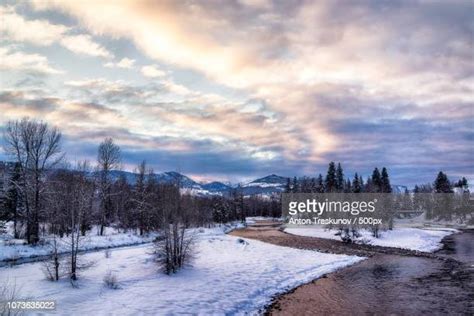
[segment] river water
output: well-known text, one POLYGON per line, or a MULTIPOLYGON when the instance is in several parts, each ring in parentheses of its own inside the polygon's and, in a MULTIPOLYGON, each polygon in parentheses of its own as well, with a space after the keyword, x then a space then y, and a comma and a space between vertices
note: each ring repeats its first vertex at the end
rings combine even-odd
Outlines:
POLYGON ((466 315, 474 315, 474 231, 470 230, 460 234, 453 235, 444 240, 445 247, 437 253, 448 260, 392 255, 377 255, 360 263, 342 270, 302 287, 293 293, 296 304, 288 304, 284 301, 273 306, 268 312, 272 313, 333 315, 466 315), (312 308, 307 308, 310 303, 312 308))

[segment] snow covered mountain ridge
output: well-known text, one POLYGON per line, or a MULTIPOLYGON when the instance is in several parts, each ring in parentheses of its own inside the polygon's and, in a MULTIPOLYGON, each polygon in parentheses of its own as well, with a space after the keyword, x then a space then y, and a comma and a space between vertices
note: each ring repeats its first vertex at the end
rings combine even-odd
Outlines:
MULTIPOLYGON (((289 178, 273 174, 245 183, 236 185, 215 181, 207 183, 200 183, 181 173, 174 171, 167 171, 169 172, 157 173, 155 175, 156 180, 160 183, 179 183, 183 191, 195 195, 209 196, 218 195, 228 195, 232 189, 238 187, 244 196, 259 195, 270 196, 274 194, 283 192, 289 178)), ((137 180, 138 174, 129 171, 113 170, 111 173, 112 180, 117 181, 122 178, 129 184, 135 184, 137 180)), ((392 185, 392 191, 396 193, 404 193, 407 187, 402 185, 392 185)), ((13 168, 6 168, 6 164, 4 168, 0 168, 0 175, 6 172, 13 168)), ((88 175, 94 176, 95 172, 92 172, 88 175)))

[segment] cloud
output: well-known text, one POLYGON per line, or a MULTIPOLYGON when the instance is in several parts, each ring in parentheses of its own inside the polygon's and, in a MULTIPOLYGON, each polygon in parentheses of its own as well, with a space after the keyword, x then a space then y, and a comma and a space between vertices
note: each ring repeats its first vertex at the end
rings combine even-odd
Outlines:
POLYGON ((83 54, 87 55, 107 58, 111 58, 112 54, 106 49, 102 46, 93 41, 91 36, 82 34, 83 35, 74 35, 64 36, 60 41, 61 45, 73 52, 77 54, 83 54))
POLYGON ((4 7, 0 6, 0 14, 2 17, 2 23, 0 23, 0 33, 8 39, 17 42, 25 42, 40 46, 47 46, 58 43, 67 49, 75 53, 80 54, 109 58, 114 57, 106 48, 94 41, 90 35, 86 34, 71 35, 72 28, 59 24, 53 24, 46 20, 28 20, 16 13, 14 7, 4 7))
POLYGON ((30 54, 19 51, 16 51, 10 47, 0 47, 0 70, 24 71, 24 72, 44 74, 60 74, 64 72, 57 69, 50 65, 48 61, 47 57, 37 54, 30 54))
MULTIPOLYGON (((315 102, 314 94, 326 95, 325 84, 342 88, 356 84, 361 95, 375 94, 398 100, 398 104, 423 103, 427 105, 440 94, 450 101, 459 96, 458 85, 453 83, 454 78, 465 78, 474 71, 469 52, 470 29, 469 20, 465 13, 469 5, 459 4, 455 6, 445 4, 396 2, 392 4, 306 1, 300 2, 249 4, 227 3, 216 6, 211 0, 190 4, 184 2, 166 1, 158 3, 142 1, 102 2, 92 6, 76 2, 51 1, 34 1, 38 9, 58 9, 73 16, 93 33, 129 39, 148 56, 159 61, 198 71, 211 80, 230 87, 248 91, 249 96, 264 99, 272 109, 284 116, 286 125, 301 127, 299 151, 305 152, 315 160, 338 146, 338 140, 320 114, 329 110, 326 105, 315 102), (438 20, 425 16, 427 11, 433 16, 443 16, 438 20), (434 82, 443 82, 442 91, 434 82), (111 12, 105 16, 97 12, 111 12)), ((465 91, 464 98, 470 98, 465 91)), ((472 83, 467 84, 472 90, 472 83)))
POLYGON ((110 62, 109 62, 103 65, 106 67, 109 68, 117 67, 118 68, 130 69, 134 68, 135 60, 133 59, 126 58, 122 58, 121 60, 116 63, 110 62))
POLYGON ((41 46, 50 45, 59 40, 68 29, 65 25, 53 24, 46 20, 26 20, 23 16, 16 14, 16 13, 13 7, 4 7, 0 6, 0 14, 2 17, 2 23, 0 23, 0 31, 3 36, 12 40, 20 42, 29 42, 41 46))
POLYGON ((166 72, 160 69, 155 65, 146 65, 148 66, 144 66, 141 68, 141 72, 144 76, 152 78, 161 77, 162 77, 166 76, 166 72))
MULTIPOLYGON (((328 160, 340 157, 352 162, 361 161, 353 168, 389 162, 402 172, 413 171, 416 162, 428 164, 426 157, 433 157, 433 165, 444 166, 456 165, 458 171, 471 161, 466 152, 472 137, 474 78, 474 66, 472 62, 472 2, 380 1, 353 2, 347 1, 230 1, 217 4, 213 1, 186 2, 174 1, 75 1, 38 0, 32 2, 34 8, 45 13, 54 10, 67 15, 93 35, 131 42, 144 55, 180 75, 181 80, 161 75, 159 68, 152 64, 140 67, 142 75, 156 79, 144 85, 118 81, 96 80, 69 82, 67 88, 70 98, 85 104, 101 104, 119 112, 126 120, 105 124, 111 128, 124 125, 132 135, 144 143, 143 138, 168 137, 189 143, 204 140, 229 152, 236 152, 278 169, 293 168, 302 172, 314 172, 315 166, 324 166, 328 160), (449 124, 456 125, 449 133, 440 133, 436 129, 449 124), (448 151, 450 137, 454 150, 448 151), (401 155, 406 161, 393 159, 401 155), (275 160, 286 166, 274 165, 275 160)), ((135 61, 127 58, 107 63, 105 67, 133 68, 135 61)))

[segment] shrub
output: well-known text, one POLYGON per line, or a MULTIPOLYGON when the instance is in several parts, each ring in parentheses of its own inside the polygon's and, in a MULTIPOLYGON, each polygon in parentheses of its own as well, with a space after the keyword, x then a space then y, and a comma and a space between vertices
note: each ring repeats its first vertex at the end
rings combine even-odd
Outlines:
POLYGON ((109 269, 103 279, 104 285, 104 286, 110 289, 119 289, 118 279, 116 275, 111 271, 109 269))

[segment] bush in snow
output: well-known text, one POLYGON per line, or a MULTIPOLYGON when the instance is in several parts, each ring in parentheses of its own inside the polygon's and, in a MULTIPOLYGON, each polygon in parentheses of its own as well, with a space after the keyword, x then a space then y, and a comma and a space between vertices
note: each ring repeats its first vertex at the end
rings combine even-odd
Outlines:
POLYGON ((111 251, 108 249, 107 249, 104 254, 105 258, 109 259, 110 257, 111 259, 111 251))
POLYGON ((118 289, 119 287, 118 283, 118 279, 116 275, 109 270, 103 278, 104 286, 111 289, 118 289))
POLYGON ((155 242, 155 250, 160 268, 168 275, 176 272, 191 261, 195 233, 185 229, 187 228, 182 224, 175 222, 176 223, 169 224, 162 230, 163 238, 155 242))

